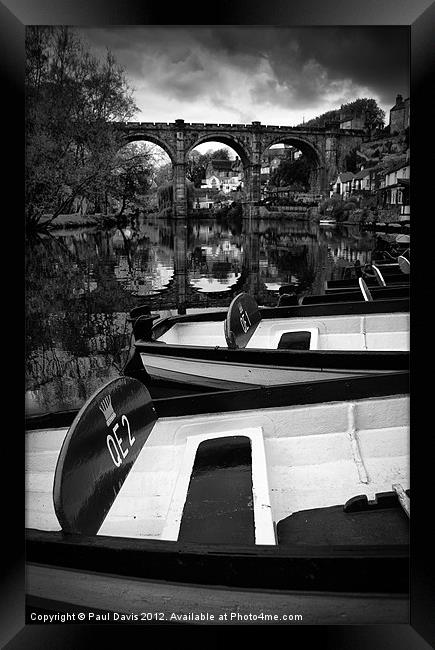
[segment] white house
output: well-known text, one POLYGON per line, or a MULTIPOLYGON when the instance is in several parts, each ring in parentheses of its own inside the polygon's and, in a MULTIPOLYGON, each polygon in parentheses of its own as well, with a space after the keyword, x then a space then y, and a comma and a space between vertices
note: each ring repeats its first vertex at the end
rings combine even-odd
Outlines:
POLYGON ((349 197, 351 193, 351 187, 354 176, 353 172, 340 172, 331 187, 330 196, 338 195, 345 199, 349 197))
POLYGON ((365 191, 369 191, 371 187, 371 182, 370 169, 362 169, 354 174, 351 183, 351 192, 365 191))
POLYGON ((202 181, 201 186, 202 189, 215 189, 227 193, 238 189, 242 184, 243 180, 242 176, 243 170, 240 160, 236 159, 235 161, 227 160, 211 160, 207 166, 206 173, 206 178, 202 181))
POLYGON ((207 189, 205 188, 220 190, 221 186, 221 181, 219 177, 215 175, 211 175, 202 181, 201 185, 201 189, 207 189))
POLYGON ((410 213, 409 197, 410 183, 410 164, 406 162, 397 165, 386 171, 381 181, 380 189, 383 195, 383 203, 385 206, 392 205, 400 206, 400 213, 402 217, 409 217, 410 213))

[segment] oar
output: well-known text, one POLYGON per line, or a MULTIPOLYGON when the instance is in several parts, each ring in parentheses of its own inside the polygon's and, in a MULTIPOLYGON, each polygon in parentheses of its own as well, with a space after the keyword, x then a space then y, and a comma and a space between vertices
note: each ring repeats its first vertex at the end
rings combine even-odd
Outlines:
POLYGON ((372 268, 379 285, 383 287, 386 287, 386 283, 379 269, 376 265, 372 264, 372 268))
POLYGON ((56 466, 53 491, 54 508, 63 532, 95 535, 99 530, 156 421, 157 417, 150 395, 144 385, 137 380, 127 377, 118 377, 105 385, 88 400, 77 415, 64 440, 56 466))
POLYGON ((410 498, 409 498, 401 484, 393 484, 392 487, 397 496, 402 507, 406 513, 409 518, 410 516, 410 498))
POLYGON ((397 260, 399 265, 400 270, 405 274, 410 274, 410 249, 407 249, 403 254, 399 256, 397 260))
POLYGON ((261 319, 261 315, 257 304, 254 298, 246 293, 241 293, 234 298, 228 309, 224 327, 225 336, 227 344, 230 349, 236 349, 245 348, 248 342, 252 336, 261 319))
POLYGON ((373 298, 368 288, 366 283, 362 277, 361 277, 357 280, 359 280, 359 285, 363 295, 365 301, 373 301, 373 298))

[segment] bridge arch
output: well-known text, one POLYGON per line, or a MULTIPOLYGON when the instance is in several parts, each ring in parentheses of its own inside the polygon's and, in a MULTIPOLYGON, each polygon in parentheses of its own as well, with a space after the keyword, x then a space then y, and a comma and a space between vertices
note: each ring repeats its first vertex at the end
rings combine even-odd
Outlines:
POLYGON ((173 166, 176 160, 176 155, 171 146, 163 139, 156 136, 152 134, 144 133, 128 133, 123 137, 124 141, 120 148, 124 146, 133 142, 138 142, 143 141, 150 142, 162 148, 169 157, 173 166))
POLYGON ((185 156, 187 157, 196 147, 204 143, 211 142, 218 142, 227 146, 233 149, 241 159, 242 163, 245 167, 250 164, 251 153, 247 145, 234 135, 217 132, 211 132, 197 139, 186 148, 185 156))
POLYGON ((326 170, 326 163, 323 151, 318 148, 314 142, 301 136, 288 133, 269 138, 262 143, 261 159, 272 146, 278 144, 289 144, 301 151, 308 159, 311 164, 310 185, 312 191, 319 192, 327 189, 326 170))
POLYGON ((323 154, 313 142, 300 136, 284 135, 277 135, 277 136, 269 140, 263 144, 263 148, 261 154, 262 157, 270 147, 277 144, 289 144, 299 149, 303 154, 307 154, 316 161, 319 167, 323 167, 325 163, 323 154))

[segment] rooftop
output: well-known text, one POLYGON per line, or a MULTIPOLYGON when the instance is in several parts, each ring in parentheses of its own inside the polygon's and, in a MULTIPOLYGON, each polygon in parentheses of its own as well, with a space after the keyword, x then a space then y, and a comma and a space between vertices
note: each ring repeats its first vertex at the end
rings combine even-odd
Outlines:
POLYGON ((338 178, 339 178, 341 182, 347 182, 353 179, 354 178, 354 174, 351 172, 342 172, 338 174, 338 178))
POLYGON ((368 169, 364 169, 357 172, 353 175, 353 179, 357 179, 356 180, 364 178, 369 175, 370 175, 370 168, 368 169))

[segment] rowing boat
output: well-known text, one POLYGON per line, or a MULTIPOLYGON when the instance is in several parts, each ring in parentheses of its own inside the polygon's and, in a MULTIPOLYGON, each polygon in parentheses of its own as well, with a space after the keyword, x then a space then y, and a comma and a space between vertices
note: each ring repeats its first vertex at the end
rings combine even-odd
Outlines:
MULTIPOLYGON (((294 295, 286 294, 284 290, 279 297, 278 306, 283 306, 316 304, 363 301, 364 296, 356 285, 353 291, 353 287, 340 289, 327 289, 324 295, 310 295, 299 298, 294 295)), ((376 286, 371 286, 371 292, 373 300, 380 300, 400 298, 405 298, 409 297, 409 285, 401 285, 399 286, 390 286, 386 287, 376 286)))
POLYGON ((352 278, 356 279, 361 276, 369 275, 373 275, 373 264, 385 275, 397 274, 400 273, 400 268, 397 261, 397 258, 393 258, 392 261, 376 262, 375 261, 362 265, 357 258, 354 265, 343 268, 341 272, 341 279, 348 279, 352 278))
POLYGON ((404 369, 408 367, 408 356, 403 354, 409 350, 409 303, 407 299, 350 302, 268 308, 259 308, 251 296, 242 293, 233 300, 227 312, 222 311, 166 317, 153 324, 154 317, 137 308, 131 312, 134 337, 133 351, 123 371, 127 375, 139 378, 145 374, 152 381, 171 380, 195 382, 226 381, 260 383, 290 381, 289 375, 294 375, 297 382, 297 369, 347 370, 404 369))
POLYGON ((385 300, 369 305, 362 301, 344 304, 339 302, 330 304, 266 308, 259 308, 253 297, 242 292, 233 299, 227 311, 211 311, 181 316, 171 316, 160 319, 153 325, 154 317, 139 308, 132 310, 131 318, 136 339, 142 339, 173 346, 182 345, 199 345, 211 347, 258 349, 379 350, 408 350, 409 304, 408 299, 385 300))
POLYGON ((398 263, 379 265, 374 264, 362 268, 358 267, 353 267, 354 277, 347 277, 335 280, 330 280, 325 282, 325 292, 329 293, 337 291, 348 291, 353 288, 357 289, 359 277, 363 277, 369 288, 376 287, 387 288, 398 288, 409 289, 409 259, 407 259, 407 271, 402 271, 402 266, 398 263))
MULTIPOLYGON (((389 287, 402 287, 409 288, 409 276, 402 273, 389 276, 382 277, 384 284, 380 282, 374 277, 363 276, 369 288, 382 287, 388 286, 389 287)), ((331 280, 325 284, 325 292, 338 291, 345 291, 356 290, 358 287, 358 278, 353 279, 331 280)))
POLYGON ((306 623, 350 623, 403 622, 407 619, 409 498, 408 453, 408 372, 258 389, 253 388, 152 401, 144 385, 126 376, 112 380, 87 401, 70 428, 26 431, 26 543, 28 604, 50 610, 66 607, 117 612, 158 611, 167 622, 171 612, 200 611, 217 617, 233 611, 282 613, 300 600, 306 623))

